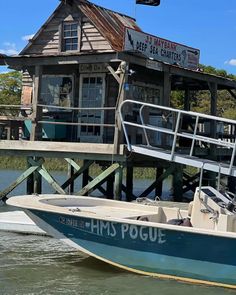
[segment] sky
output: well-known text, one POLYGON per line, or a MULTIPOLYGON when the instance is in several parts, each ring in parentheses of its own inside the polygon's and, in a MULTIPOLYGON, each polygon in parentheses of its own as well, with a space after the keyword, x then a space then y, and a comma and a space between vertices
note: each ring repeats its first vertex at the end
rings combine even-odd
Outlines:
MULTIPOLYGON (((161 0, 161 5, 156 7, 140 5, 135 5, 135 0, 91 0, 91 2, 135 18, 138 24, 144 32, 179 43, 200 49, 200 63, 206 65, 210 65, 218 69, 223 69, 232 74, 236 74, 236 0, 161 0)), ((9 55, 13 55, 19 53, 26 45, 29 38, 38 31, 38 30, 52 13, 60 2, 57 0, 0 0, 0 52, 9 55)), ((7 71, 6 67, 0 67, 0 72, 7 71)))

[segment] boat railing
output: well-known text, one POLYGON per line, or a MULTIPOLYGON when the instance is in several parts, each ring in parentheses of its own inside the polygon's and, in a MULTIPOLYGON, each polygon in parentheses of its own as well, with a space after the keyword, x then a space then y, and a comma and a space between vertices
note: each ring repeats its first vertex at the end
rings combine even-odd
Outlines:
POLYGON ((149 149, 162 148, 170 151, 170 161, 173 160, 177 152, 185 155, 191 158, 195 156, 195 149, 206 150, 208 154, 204 154, 204 158, 212 161, 217 153, 217 149, 224 148, 228 156, 227 162, 229 169, 229 175, 231 173, 235 158, 236 153, 235 132, 232 136, 230 141, 226 141, 224 137, 225 132, 230 125, 234 131, 235 130, 236 122, 235 120, 228 119, 190 111, 186 111, 158 105, 130 100, 125 100, 120 106, 119 113, 127 145, 129 150, 132 151, 137 142, 134 141, 132 134, 142 132, 142 140, 141 145, 149 149), (210 127, 209 133, 203 133, 199 127, 203 122, 207 122, 210 127), (153 142, 153 138, 158 138, 157 142, 153 142), (156 117, 162 120, 153 120, 156 117))

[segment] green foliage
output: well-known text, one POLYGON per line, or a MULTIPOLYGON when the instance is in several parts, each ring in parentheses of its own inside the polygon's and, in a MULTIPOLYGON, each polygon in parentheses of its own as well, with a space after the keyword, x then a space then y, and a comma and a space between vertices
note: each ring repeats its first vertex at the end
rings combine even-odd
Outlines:
MULTIPOLYGON (((221 116, 225 118, 236 119, 236 101, 229 92, 225 90, 220 90, 222 91, 218 91, 217 110, 217 116, 221 116)), ((190 109, 193 111, 206 114, 210 114, 210 94, 209 90, 207 91, 191 91, 190 104, 190 109)), ((236 80, 236 76, 228 73, 224 70, 215 69, 214 67, 208 66, 200 65, 200 69, 201 68, 205 74, 206 73, 223 77, 231 79, 236 80)), ((172 91, 171 96, 171 106, 175 108, 182 109, 184 108, 184 91, 172 91)))
POLYGON ((235 79, 236 81, 236 76, 231 74, 228 74, 227 71, 226 71, 222 69, 217 69, 211 66, 202 65, 198 66, 203 70, 204 73, 212 74, 214 75, 221 76, 226 78, 235 79))
POLYGON ((13 105, 21 104, 20 103, 22 87, 22 76, 21 72, 14 71, 6 73, 0 74, 0 104, 13 105))

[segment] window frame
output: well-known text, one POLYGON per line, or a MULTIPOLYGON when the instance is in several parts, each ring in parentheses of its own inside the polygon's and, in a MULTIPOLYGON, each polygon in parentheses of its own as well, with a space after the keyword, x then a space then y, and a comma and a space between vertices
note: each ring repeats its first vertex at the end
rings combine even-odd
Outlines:
MULTIPOLYGON (((42 77, 42 84, 43 82, 43 78, 48 78, 46 77, 53 78, 59 78, 57 77, 64 78, 70 78, 72 82, 71 97, 70 105, 69 108, 74 106, 74 91, 75 83, 75 79, 74 75, 68 75, 64 74, 66 75, 61 74, 55 75, 57 74, 43 74, 42 77)), ((51 104, 51 109, 53 109, 53 112, 54 111, 60 111, 63 109, 54 109, 53 108, 53 106, 61 106, 59 105, 54 105, 56 104, 52 105, 51 104)), ((44 100, 44 103, 42 99, 43 104, 47 105, 46 104, 44 100)), ((41 96, 42 94, 42 88, 41 90, 41 96)), ((48 108, 50 108, 50 105, 48 105, 48 108)), ((62 110, 65 111, 65 110, 66 109, 62 110)))
MULTIPOLYGON (((63 22, 62 22, 60 31, 61 41, 61 52, 71 52, 80 51, 80 25, 78 21, 65 21, 63 22), (71 25, 69 26, 76 25, 77 27, 77 35, 75 36, 66 37, 64 36, 65 30, 65 26, 67 25, 71 25), (70 39, 74 39, 76 38, 77 40, 77 47, 76 49, 72 49, 66 50, 66 43, 65 41, 70 39)), ((73 46, 73 43, 70 43, 71 46, 73 46)), ((68 31, 70 32, 74 31, 72 30, 68 31)))

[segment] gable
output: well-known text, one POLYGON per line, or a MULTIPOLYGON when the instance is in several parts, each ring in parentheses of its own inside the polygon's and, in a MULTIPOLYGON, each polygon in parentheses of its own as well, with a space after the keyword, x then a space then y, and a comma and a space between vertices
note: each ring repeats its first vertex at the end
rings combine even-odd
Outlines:
POLYGON ((20 55, 48 55, 71 54, 75 54, 79 52, 101 52, 122 51, 124 28, 127 26, 139 30, 134 20, 126 16, 120 14, 95 5, 87 1, 74 0, 72 5, 62 2, 51 16, 25 48, 21 51, 20 55), (78 41, 79 43, 78 50, 74 51, 64 52, 62 49, 62 26, 64 22, 74 22, 78 23, 79 32, 78 33, 79 37, 78 41))

